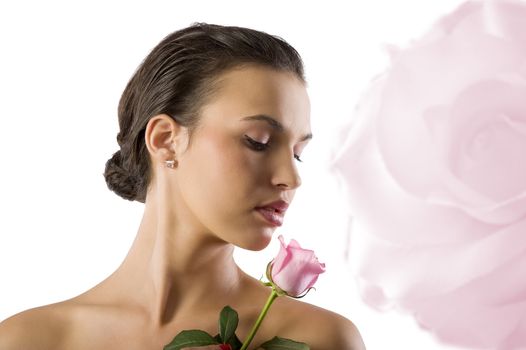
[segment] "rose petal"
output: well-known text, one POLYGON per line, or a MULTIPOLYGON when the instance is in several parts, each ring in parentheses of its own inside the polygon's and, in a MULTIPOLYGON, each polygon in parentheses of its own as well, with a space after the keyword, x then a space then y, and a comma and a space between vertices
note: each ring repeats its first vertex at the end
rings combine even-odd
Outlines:
POLYGON ((391 55, 391 67, 373 82, 360 100, 352 123, 342 128, 348 134, 340 136, 332 167, 349 203, 353 226, 353 244, 349 247, 352 266, 364 301, 380 310, 395 306, 413 314, 422 327, 434 333, 443 341, 471 348, 509 350, 526 347, 526 228, 526 4, 518 1, 465 2, 449 15, 442 18, 432 30, 408 49, 398 50, 391 55))

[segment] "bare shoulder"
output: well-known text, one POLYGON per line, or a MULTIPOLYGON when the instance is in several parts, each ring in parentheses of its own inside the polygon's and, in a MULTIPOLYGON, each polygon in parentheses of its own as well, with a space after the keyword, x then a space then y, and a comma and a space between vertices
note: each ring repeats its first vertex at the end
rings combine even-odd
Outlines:
POLYGON ((0 322, 0 349, 5 350, 39 349, 43 350, 50 349, 61 349, 68 327, 67 313, 64 312, 64 306, 59 304, 51 304, 26 310, 16 314, 0 322))
POLYGON ((349 350, 365 350, 365 346, 359 330, 353 322, 344 316, 332 311, 304 302, 296 300, 292 300, 289 305, 290 315, 289 323, 291 326, 285 329, 288 338, 294 340, 304 342, 309 345, 311 350, 326 350, 330 349, 349 350))
POLYGON ((331 349, 350 350, 365 350, 365 346, 359 330, 353 322, 347 318, 337 313, 324 309, 320 309, 323 310, 313 317, 319 317, 321 325, 311 322, 312 334, 317 335, 312 341, 311 350, 331 349))

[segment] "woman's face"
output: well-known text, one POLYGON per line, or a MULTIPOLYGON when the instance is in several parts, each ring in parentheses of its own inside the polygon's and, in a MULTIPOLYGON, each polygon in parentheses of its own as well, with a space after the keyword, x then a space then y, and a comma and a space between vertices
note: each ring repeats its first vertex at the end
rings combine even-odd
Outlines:
POLYGON ((221 76, 220 89, 203 108, 200 127, 193 135, 191 146, 182 156, 177 155, 179 164, 176 170, 178 186, 187 207, 207 230, 216 237, 248 250, 261 250, 269 244, 276 226, 269 224, 255 208, 282 198, 291 204, 296 190, 301 184, 300 174, 301 162, 295 158, 300 157, 309 140, 302 140, 310 131, 310 104, 305 86, 294 74, 252 65, 227 71, 221 76), (252 116, 268 116, 284 127, 282 131, 263 119, 243 119, 252 116), (265 148, 251 143, 250 139, 269 146, 263 150, 257 150, 265 148))

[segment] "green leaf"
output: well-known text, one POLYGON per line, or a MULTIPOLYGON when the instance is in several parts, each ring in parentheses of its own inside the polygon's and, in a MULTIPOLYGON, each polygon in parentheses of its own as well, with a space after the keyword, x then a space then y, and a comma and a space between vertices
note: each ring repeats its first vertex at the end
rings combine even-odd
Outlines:
POLYGON ((162 349, 167 350, 178 350, 182 349, 186 347, 194 347, 210 345, 217 344, 221 344, 209 334, 201 330, 184 330, 175 336, 175 338, 162 349))
POLYGON ((234 333, 232 337, 231 337, 227 343, 231 345, 232 350, 239 350, 243 344, 242 343, 239 339, 235 333, 234 333))
MULTIPOLYGON (((227 344, 230 344, 232 350, 239 350, 243 344, 242 343, 239 339, 235 333, 234 333, 227 344)), ((219 334, 215 334, 217 335, 213 338, 216 339, 219 343, 223 343, 219 334)))
POLYGON ((260 345, 258 348, 262 348, 266 350, 310 350, 310 348, 307 344, 299 342, 294 341, 286 338, 281 338, 276 336, 268 341, 260 345))
POLYGON ((220 314, 219 325, 219 332, 223 343, 228 343, 230 339, 235 332, 238 325, 238 313, 234 309, 227 305, 222 310, 220 314))

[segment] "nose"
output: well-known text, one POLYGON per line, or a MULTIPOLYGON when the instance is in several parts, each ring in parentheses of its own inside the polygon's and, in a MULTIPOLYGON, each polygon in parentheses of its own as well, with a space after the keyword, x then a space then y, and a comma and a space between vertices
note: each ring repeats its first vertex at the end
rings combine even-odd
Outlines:
POLYGON ((273 182, 276 185, 285 187, 288 189, 295 189, 299 187, 302 182, 297 169, 295 162, 294 154, 289 152, 282 152, 282 156, 280 156, 275 167, 273 182))

